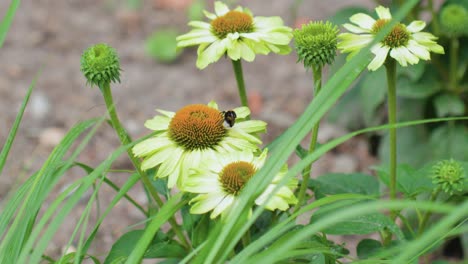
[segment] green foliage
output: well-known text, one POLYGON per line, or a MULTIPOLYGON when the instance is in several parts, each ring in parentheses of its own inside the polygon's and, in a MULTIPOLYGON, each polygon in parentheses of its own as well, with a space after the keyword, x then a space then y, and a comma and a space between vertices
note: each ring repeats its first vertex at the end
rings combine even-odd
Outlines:
MULTIPOLYGON (((0 263, 81 263, 87 261, 98 263, 106 256, 103 263, 140 263, 143 259, 156 258, 162 263, 335 263, 349 260, 364 263, 416 263, 421 256, 440 247, 449 236, 461 236, 464 247, 468 243, 466 219, 468 215, 468 201, 464 199, 468 190, 468 163, 466 113, 465 63, 461 58, 455 86, 446 84, 448 76, 439 66, 450 63, 448 59, 434 56, 432 65, 420 63, 412 67, 398 69, 399 123, 379 126, 387 118, 384 109, 386 93, 384 70, 361 74, 370 61, 370 48, 411 11, 411 16, 418 15, 413 7, 421 3, 412 0, 399 7, 392 22, 381 30, 376 40, 347 62, 338 56, 334 66, 338 69, 291 127, 267 146, 271 154, 264 165, 247 183, 225 217, 213 220, 206 214, 196 215, 190 213, 192 194, 167 188, 167 179, 154 177, 159 168, 143 171, 130 150, 137 143, 153 135, 133 141, 119 125, 116 112, 109 111, 111 122, 123 144, 95 167, 79 162, 80 155, 105 118, 85 120, 75 125, 54 149, 40 169, 28 177, 3 204, 0 216, 0 263), (306 187, 314 195, 296 208, 286 211, 265 211, 264 205, 254 205, 255 199, 267 188, 272 188, 271 182, 295 151, 299 159, 276 184, 267 201, 273 198, 274 191, 281 190, 315 161, 340 144, 358 135, 369 133, 381 133, 398 127, 399 164, 397 168, 396 189, 401 198, 388 200, 389 168, 385 165, 388 142, 385 135, 380 148, 383 163, 374 167, 377 177, 358 172, 348 173, 326 173, 309 181, 306 187), (143 214, 145 226, 141 229, 128 231, 115 241, 111 249, 103 255, 95 256, 89 254, 105 220, 111 211, 123 199, 143 214), (366 128, 323 143, 310 151, 299 144, 334 105, 340 117, 349 118, 361 111, 360 120, 347 121, 366 128), (80 203, 85 205, 65 248, 76 245, 76 251, 57 256, 57 260, 45 255, 46 249, 69 215, 80 203), (107 176, 114 161, 126 152, 135 166, 129 173, 120 187, 107 176), (117 192, 109 204, 92 223, 92 208, 104 183, 117 192), (336 244, 329 235, 364 235, 380 233, 382 240, 362 239, 354 250, 345 244, 336 244), (54 189, 70 170, 76 167, 81 168, 84 175, 56 195, 54 189), (144 207, 129 195, 129 190, 142 181, 149 201, 144 207), (348 255, 351 250, 357 252, 359 260, 348 255), (451 161, 440 161, 451 158, 459 160, 456 165, 451 161), (335 105, 344 94, 344 103, 335 105), (395 222, 402 221, 404 228, 395 222), (83 198, 91 190, 91 196, 83 198), (435 213, 438 221, 432 221, 435 213)), ((116 51, 105 45, 88 49, 83 55, 82 69, 91 84, 101 86, 119 80, 120 66, 116 51)), ((169 62, 177 59, 174 31, 159 32, 147 41, 147 51, 158 60, 169 62)), ((28 90, 0 155, 0 173, 5 163, 35 83, 35 79, 28 90)), ((0 39, 2 43, 19 2, 13 1, 0 27, 0 39)), ((338 11, 331 21, 336 24, 347 22, 350 16, 365 9, 354 7, 338 11)), ((195 1, 189 9, 190 18, 200 16, 205 1, 195 1)), ((110 92, 104 94, 108 109, 115 109, 110 92)), ((468 56, 467 51, 460 51, 461 57, 468 56)))
POLYGON ((172 62, 180 55, 181 51, 176 49, 177 44, 176 37, 180 34, 175 30, 169 29, 162 30, 153 32, 151 36, 146 40, 145 45, 145 50, 150 56, 158 61, 167 63, 172 62))

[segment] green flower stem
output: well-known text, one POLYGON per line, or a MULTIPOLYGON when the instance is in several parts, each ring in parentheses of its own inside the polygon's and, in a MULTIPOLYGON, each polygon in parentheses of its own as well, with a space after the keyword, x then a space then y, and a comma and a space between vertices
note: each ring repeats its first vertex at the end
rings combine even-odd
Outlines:
MULTIPOLYGON (((149 213, 137 202, 132 198, 129 195, 125 194, 124 197, 129 202, 138 209, 146 216, 148 217, 149 215, 149 213)), ((120 191, 120 188, 113 182, 106 177, 104 178, 104 182, 110 186, 113 189, 118 192, 120 191)))
POLYGON ((235 75, 237 83, 238 89, 239 94, 242 105, 243 106, 249 107, 248 100, 245 87, 245 83, 244 81, 241 61, 240 59, 238 60, 231 60, 232 62, 235 75))
MULTIPOLYGON (((308 186, 308 182, 311 175, 312 167, 312 163, 304 169, 302 175, 302 181, 299 192, 298 197, 298 202, 295 207, 294 212, 297 212, 305 201, 306 197, 306 193, 308 186)), ((312 67, 314 82, 315 91, 314 94, 314 98, 318 95, 321 89, 322 83, 322 67, 312 67)), ((313 127, 311 134, 311 139, 308 152, 311 153, 315 150, 317 141, 319 126, 319 122, 313 127)))
MULTIPOLYGON (((396 62, 394 59, 390 59, 385 63, 386 69, 387 80, 388 86, 388 125, 394 125, 397 119, 396 116, 396 62)), ((397 139, 396 128, 393 127, 389 129, 390 137, 390 199, 395 200, 397 191, 396 190, 396 185, 397 177, 396 173, 397 157, 397 139)), ((395 219, 396 215, 392 212, 392 218, 395 219)))
MULTIPOLYGON (((122 145, 127 145, 132 142, 130 137, 126 131, 123 127, 116 113, 112 95, 110 88, 110 83, 106 83, 100 87, 106 104, 112 125, 118 136, 120 140, 122 145)), ((164 203, 157 192, 156 188, 153 186, 149 177, 141 168, 140 162, 134 155, 130 148, 127 151, 129 157, 140 176, 143 183, 160 208, 164 203)), ((185 248, 189 249, 190 246, 186 238, 182 232, 174 217, 169 218, 169 222, 173 229, 176 235, 185 248)))
POLYGON ((457 93, 461 93, 461 92, 458 87, 458 79, 457 75, 458 71, 458 66, 459 46, 459 42, 458 38, 454 37, 452 37, 450 41, 450 85, 450 90, 451 90, 457 93))
MULTIPOLYGON (((421 235, 424 231, 428 221, 433 212, 430 211, 426 211, 422 218, 419 222, 418 235, 421 235)), ((437 189, 432 192, 430 199, 431 202, 434 202, 440 192, 440 189, 437 189)))

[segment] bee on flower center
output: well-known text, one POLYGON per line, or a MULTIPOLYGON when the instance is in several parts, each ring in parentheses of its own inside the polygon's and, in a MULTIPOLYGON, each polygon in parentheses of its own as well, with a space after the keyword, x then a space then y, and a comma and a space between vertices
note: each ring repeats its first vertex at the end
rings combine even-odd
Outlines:
POLYGON ((230 128, 234 126, 235 122, 235 121, 237 117, 236 113, 232 110, 227 110, 229 111, 222 111, 221 114, 223 115, 224 119, 224 124, 223 124, 226 128, 230 128))

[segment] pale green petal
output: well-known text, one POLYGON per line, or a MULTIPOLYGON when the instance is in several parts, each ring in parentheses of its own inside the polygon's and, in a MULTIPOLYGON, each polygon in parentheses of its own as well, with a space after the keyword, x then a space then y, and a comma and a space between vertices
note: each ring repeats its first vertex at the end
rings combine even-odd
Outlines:
POLYGON ((253 133, 264 132, 266 129, 267 123, 263 121, 257 120, 249 120, 247 121, 240 122, 236 124, 235 125, 236 129, 243 131, 247 133, 253 133))
POLYGON ((144 126, 152 130, 159 131, 168 129, 171 118, 164 116, 158 116, 160 115, 156 116, 151 119, 147 120, 144 124, 144 126))
POLYGON ((190 209, 190 213, 195 214, 202 214, 208 212, 212 210, 223 200, 225 195, 222 193, 217 192, 215 193, 211 193, 203 194, 199 195, 191 200, 190 203, 192 205, 190 209))
MULTIPOLYGON (((199 69, 203 69, 210 64, 219 60, 226 51, 226 44, 227 43, 222 40, 217 40, 200 53, 197 60, 196 65, 199 69)), ((202 47, 201 45, 200 48, 202 47)))
POLYGON ((352 24, 346 23, 342 25, 345 28, 349 31, 353 33, 358 33, 356 34, 363 33, 370 33, 371 31, 371 30, 359 27, 352 24))
POLYGON ((413 34, 412 35, 413 39, 414 39, 419 42, 423 44, 423 43, 430 42, 430 43, 437 39, 434 35, 426 32, 417 32, 413 34))
POLYGON ((199 166, 200 162, 201 162, 203 153, 209 151, 213 151, 211 150, 203 150, 203 152, 202 151, 198 150, 194 150, 194 151, 187 152, 187 150, 184 154, 184 158, 182 162, 181 163, 181 167, 180 176, 178 180, 178 186, 184 186, 185 182, 185 180, 189 175, 189 171, 191 168, 195 168, 199 166))
POLYGON ((211 26, 212 25, 206 22, 200 21, 191 21, 187 24, 190 26, 197 28, 210 30, 211 26))
POLYGON ((241 57, 241 48, 240 43, 242 42, 234 41, 230 47, 228 47, 227 51, 228 57, 235 61, 239 60, 241 57))
POLYGON ((241 119, 245 118, 250 115, 251 112, 250 111, 248 107, 244 106, 240 107, 238 107, 233 109, 233 110, 236 114, 237 118, 241 118, 241 119))
POLYGON ((288 45, 274 45, 280 50, 274 53, 276 53, 281 55, 285 55, 289 54, 292 50, 292 48, 288 45))
POLYGON ((224 15, 230 11, 227 5, 219 1, 216 1, 214 4, 214 6, 215 12, 217 16, 222 16, 224 15))
POLYGON ((398 48, 405 58, 408 63, 412 65, 417 64, 419 62, 419 58, 412 53, 410 51, 407 47, 400 47, 398 48))
POLYGON ((268 152, 268 150, 269 149, 265 148, 260 155, 260 156, 255 158, 253 162, 255 168, 260 169, 264 164, 265 163, 268 152))
POLYGON ((265 41, 272 44, 281 45, 285 45, 289 44, 292 38, 292 36, 291 34, 287 34, 276 32, 272 32, 268 33, 265 33, 261 34, 261 41, 265 41))
POLYGON ((378 44, 372 48, 371 51, 376 55, 374 59, 372 60, 368 66, 368 68, 370 71, 374 71, 381 67, 385 61, 387 57, 388 53, 390 49, 389 47, 381 45, 382 44, 378 44))
POLYGON ((257 32, 250 32, 248 33, 242 33, 238 34, 241 35, 239 36, 245 39, 249 39, 255 42, 257 42, 256 44, 262 40, 260 39, 262 35, 257 32))
POLYGON ((219 109, 218 104, 213 100, 212 100, 206 105, 217 110, 219 109))
POLYGON ((212 219, 216 218, 219 214, 223 213, 227 208, 231 206, 234 200, 234 197, 230 195, 226 195, 222 200, 214 209, 210 216, 211 220, 212 219))
MULTIPOLYGON (((183 151, 181 148, 175 148, 171 154, 170 153, 170 158, 166 158, 166 160, 160 165, 158 170, 157 173, 157 177, 158 177, 162 178, 167 176, 173 172, 177 167, 177 164, 181 158, 183 151)), ((174 185, 169 185, 169 189, 170 188, 174 185)))
POLYGON ((191 46, 199 45, 202 44, 211 43, 216 41, 219 39, 215 36, 211 35, 212 34, 208 32, 204 32, 203 35, 198 36, 194 36, 193 38, 181 40, 183 39, 181 39, 177 41, 177 47, 180 48, 191 46))
POLYGON ((426 24, 424 21, 417 20, 412 22, 407 27, 406 26, 407 30, 413 33, 419 32, 423 29, 425 28, 426 24))
POLYGON ((369 16, 369 15, 361 13, 359 13, 350 17, 350 21, 362 28, 364 29, 371 30, 376 20, 369 16))
POLYGON ((379 18, 384 19, 391 19, 392 17, 389 8, 386 8, 382 6, 378 6, 375 10, 379 18))
POLYGON ((210 172, 204 171, 198 171, 195 169, 190 170, 190 176, 186 179, 183 187, 183 191, 187 192, 196 193, 209 193, 218 191, 222 190, 219 184, 218 175, 210 172))
POLYGON ((350 33, 344 33, 337 36, 342 40, 337 44, 338 49, 340 49, 342 53, 345 53, 354 51, 359 50, 371 43, 373 39, 373 36, 369 34, 358 35, 350 33))
POLYGON ((407 65, 407 60, 403 51, 402 47, 397 47, 399 48, 393 48, 390 52, 390 56, 396 60, 397 60, 400 65, 404 67, 408 66, 407 65))
POLYGON ((217 17, 216 15, 205 10, 203 10, 204 15, 208 18, 212 20, 216 19, 217 17))
POLYGON ((174 170, 168 175, 168 188, 172 188, 171 189, 176 185, 179 178, 180 172, 180 165, 184 157, 182 155, 181 157, 178 161, 175 166, 176 166, 174 170))
POLYGON ((170 118, 173 118, 175 114, 175 112, 167 111, 159 109, 156 109, 156 111, 170 118))
POLYGON ((132 149, 133 153, 138 157, 142 157, 147 155, 165 148, 169 146, 175 144, 166 136, 162 136, 158 136, 149 138, 135 145, 132 149))
POLYGON ((435 53, 441 54, 445 54, 444 49, 441 45, 438 45, 438 44, 434 42, 434 43, 429 44, 427 45, 430 51, 431 51, 435 53))
POLYGON ((427 47, 421 45, 415 41, 413 40, 409 40, 407 47, 411 52, 420 58, 424 60, 429 60, 430 58, 430 54, 427 47))
POLYGON ((277 16, 270 17, 256 16, 258 17, 254 17, 253 22, 254 20, 254 26, 260 30, 268 29, 269 30, 276 27, 284 27, 284 23, 281 17, 277 16))
POLYGON ((255 58, 255 54, 253 50, 246 44, 244 42, 240 42, 240 50, 241 58, 245 60, 245 61, 252 62, 255 58))
POLYGON ((261 144, 261 140, 254 136, 250 134, 245 132, 238 128, 237 128, 235 124, 231 129, 228 130, 228 135, 231 137, 239 138, 245 140, 246 140, 252 143, 261 144))
POLYGON ((141 169, 145 171, 149 169, 153 168, 170 158, 171 155, 174 150, 175 152, 176 147, 174 146, 169 146, 151 155, 144 159, 141 165, 141 169))

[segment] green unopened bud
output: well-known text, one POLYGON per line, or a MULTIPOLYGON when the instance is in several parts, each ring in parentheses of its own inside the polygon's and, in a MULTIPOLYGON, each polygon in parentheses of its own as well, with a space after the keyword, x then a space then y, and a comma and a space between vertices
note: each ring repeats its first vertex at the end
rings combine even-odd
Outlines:
POLYGON ((441 189, 445 192, 451 195, 455 192, 463 190, 464 178, 464 170, 461 164, 455 160, 451 159, 452 160, 444 160, 439 162, 433 166, 433 172, 432 179, 433 183, 437 185, 441 189))
POLYGON ((85 50, 81 58, 81 70, 87 79, 87 84, 94 85, 101 87, 106 84, 110 84, 112 82, 120 82, 120 67, 119 58, 117 53, 115 49, 110 46, 106 44, 95 44, 97 45, 92 46, 85 50))
POLYGON ((464 35, 468 35, 468 12, 463 6, 456 4, 449 4, 443 8, 440 14, 440 21, 442 32, 446 35, 450 37, 459 37, 464 35))
POLYGON ((296 50, 298 55, 298 62, 302 61, 307 69, 308 68, 317 67, 322 68, 324 65, 333 63, 334 59, 336 55, 338 27, 329 22, 324 23, 321 21, 316 22, 311 22, 308 24, 302 26, 301 29, 295 29, 293 32, 296 50))

